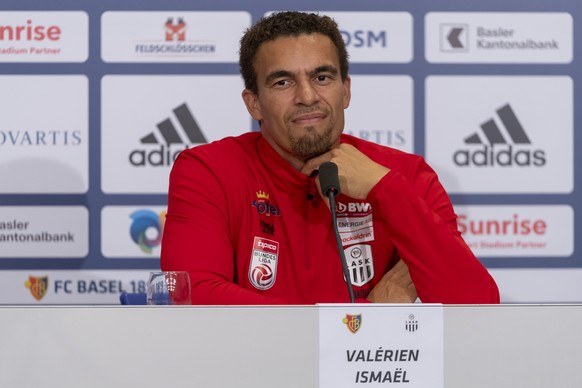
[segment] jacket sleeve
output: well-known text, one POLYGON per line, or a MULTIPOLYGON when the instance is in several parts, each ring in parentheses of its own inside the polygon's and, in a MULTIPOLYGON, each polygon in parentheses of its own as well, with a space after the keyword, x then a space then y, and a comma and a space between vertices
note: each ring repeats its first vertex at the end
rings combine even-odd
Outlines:
POLYGON ((450 199, 439 181, 435 172, 426 164, 422 158, 418 158, 412 169, 402 172, 392 169, 371 191, 368 198, 377 216, 387 224, 389 236, 402 258, 408 266, 411 278, 414 283, 420 300, 425 303, 465 304, 480 304, 499 303, 499 291, 492 277, 474 255, 462 238, 457 228, 456 218, 450 199))
POLYGON ((235 254, 229 231, 229 222, 231 217, 228 213, 228 205, 224 185, 224 179, 220 179, 191 150, 180 153, 173 167, 170 176, 167 211, 161 250, 161 269, 165 271, 179 270, 188 272, 190 276, 192 297, 192 304, 238 305, 243 304, 257 305, 266 304, 285 304, 284 300, 272 299, 245 289, 235 284, 235 254))

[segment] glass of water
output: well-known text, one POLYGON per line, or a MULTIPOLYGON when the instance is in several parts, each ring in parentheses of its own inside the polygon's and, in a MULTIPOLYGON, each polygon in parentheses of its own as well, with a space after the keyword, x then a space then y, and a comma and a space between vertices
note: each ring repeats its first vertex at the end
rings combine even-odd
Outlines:
POLYGON ((150 272, 147 287, 147 305, 187 305, 191 304, 191 296, 190 281, 188 273, 184 271, 161 271, 157 272, 150 272))

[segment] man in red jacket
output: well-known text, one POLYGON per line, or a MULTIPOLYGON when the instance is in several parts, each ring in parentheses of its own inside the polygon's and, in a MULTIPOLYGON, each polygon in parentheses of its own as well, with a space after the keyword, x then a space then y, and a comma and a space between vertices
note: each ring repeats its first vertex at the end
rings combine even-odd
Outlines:
POLYGON ((337 223, 356 302, 412 302, 418 297, 422 302, 443 303, 499 303, 499 294, 495 282, 464 242, 457 229, 456 218, 450 200, 434 172, 421 157, 372 143, 344 134, 344 111, 350 103, 350 81, 346 48, 336 24, 330 17, 298 12, 282 12, 263 18, 246 32, 241 40, 240 66, 245 85, 242 96, 249 113, 260 125, 261 131, 224 139, 182 152, 175 163, 170 177, 169 200, 162 244, 161 266, 163 270, 186 270, 191 276, 193 304, 305 304, 345 302, 349 300, 333 228, 328 199, 322 195, 317 170, 322 163, 330 161, 338 166, 341 193, 337 198, 337 223))

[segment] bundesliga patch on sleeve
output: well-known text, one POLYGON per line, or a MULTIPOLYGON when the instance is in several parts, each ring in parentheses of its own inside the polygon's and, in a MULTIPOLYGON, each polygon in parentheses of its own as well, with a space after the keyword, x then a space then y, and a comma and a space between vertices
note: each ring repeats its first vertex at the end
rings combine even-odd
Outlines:
POLYGON ((255 237, 254 240, 251 261, 249 269, 249 280, 254 287, 260 290, 266 290, 272 287, 275 282, 276 277, 277 265, 279 250, 279 243, 276 241, 259 237, 255 237))

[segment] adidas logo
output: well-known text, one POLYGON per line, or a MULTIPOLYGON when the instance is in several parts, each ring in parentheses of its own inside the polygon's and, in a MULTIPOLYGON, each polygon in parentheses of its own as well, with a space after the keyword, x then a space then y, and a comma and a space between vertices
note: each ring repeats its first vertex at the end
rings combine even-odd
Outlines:
POLYGON ((173 109, 174 115, 178 121, 183 131, 182 136, 178 131, 169 117, 157 124, 157 130, 147 135, 140 139, 140 143, 146 145, 152 145, 159 144, 160 146, 155 149, 137 149, 132 151, 129 156, 129 160, 132 165, 137 167, 150 166, 170 166, 181 151, 190 147, 190 145, 207 143, 207 141, 194 117, 188 107, 185 103, 173 109))
POLYGON ((505 130, 505 136, 493 117, 481 125, 482 135, 478 132, 464 139, 465 144, 477 147, 469 149, 460 149, 453 154, 453 162, 460 167, 476 166, 480 167, 493 166, 510 167, 514 166, 527 167, 535 166, 540 168, 546 164, 546 156, 544 150, 528 148, 532 143, 510 105, 506 104, 495 111, 505 130), (483 135, 486 141, 482 140, 483 135))

